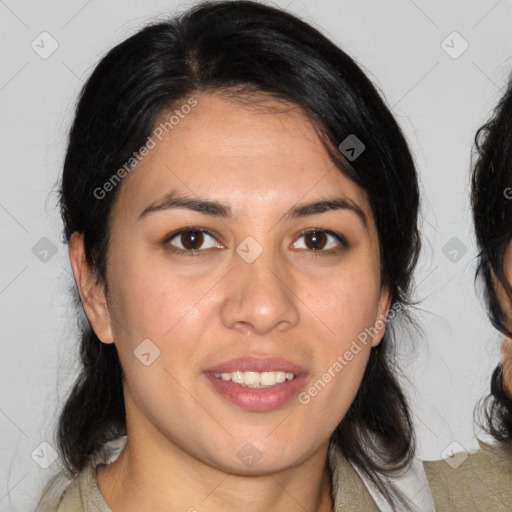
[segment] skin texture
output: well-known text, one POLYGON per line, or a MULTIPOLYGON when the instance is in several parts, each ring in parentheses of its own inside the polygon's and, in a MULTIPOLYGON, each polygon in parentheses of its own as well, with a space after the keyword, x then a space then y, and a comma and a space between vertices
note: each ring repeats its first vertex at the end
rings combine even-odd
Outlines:
POLYGON ((382 326, 361 350, 306 406, 294 398, 276 410, 265 412, 246 411, 220 396, 202 374, 208 367, 242 355, 280 356, 308 370, 307 390, 348 349, 357 336, 387 314, 390 296, 381 286, 377 232, 365 192, 333 166, 311 123, 300 110, 261 96, 258 109, 214 94, 195 95, 198 105, 156 145, 125 180, 113 209, 107 269, 108 295, 85 262, 82 236, 75 232, 69 244, 70 259, 88 319, 102 343, 115 343, 126 376, 124 389, 127 418, 128 446, 116 462, 98 468, 98 486, 113 512, 146 510, 249 511, 310 511, 333 510, 327 461, 329 438, 351 404, 360 384, 371 348, 380 342, 385 330, 382 326), (202 197, 231 205, 232 218, 218 218, 184 209, 157 211, 138 218, 148 205, 173 190, 193 198, 202 197), (283 216, 294 205, 335 196, 345 196, 365 213, 366 224, 351 209, 339 209, 290 220, 283 216), (201 253, 190 256, 170 252, 171 244, 184 251, 180 235, 166 242, 173 232, 191 226, 207 229, 216 237, 205 236, 201 253), (235 250, 247 236, 253 237, 264 250, 254 262, 248 264, 235 250), (144 339, 149 339, 160 349, 160 356, 145 367, 133 352, 144 339), (249 441, 260 451, 261 459, 249 469, 236 454, 249 441), (308 228, 331 230, 345 236, 348 248, 330 234, 316 242, 300 232, 308 228), (335 254, 321 253, 334 248, 335 254))
POLYGON ((508 395, 512 397, 512 339, 507 339, 503 341, 501 349, 501 357, 503 370, 504 384, 505 390, 508 395))

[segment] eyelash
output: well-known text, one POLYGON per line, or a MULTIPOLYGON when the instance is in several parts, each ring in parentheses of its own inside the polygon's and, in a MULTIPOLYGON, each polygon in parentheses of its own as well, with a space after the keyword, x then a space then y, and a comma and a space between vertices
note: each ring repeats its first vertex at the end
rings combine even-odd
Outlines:
MULTIPOLYGON (((216 236, 212 233, 209 230, 197 227, 187 227, 174 232, 166 237, 163 242, 169 252, 188 257, 196 257, 202 253, 206 253, 208 249, 187 250, 176 248, 170 245, 170 241, 175 238, 184 233, 197 231, 210 236, 216 239, 216 236)), ((341 250, 349 248, 349 244, 344 236, 340 234, 330 230, 319 228, 307 228, 299 233, 298 238, 299 238, 313 232, 322 233, 333 236, 339 242, 341 246, 334 249, 322 250, 308 250, 312 255, 313 257, 322 256, 335 255, 341 250)))

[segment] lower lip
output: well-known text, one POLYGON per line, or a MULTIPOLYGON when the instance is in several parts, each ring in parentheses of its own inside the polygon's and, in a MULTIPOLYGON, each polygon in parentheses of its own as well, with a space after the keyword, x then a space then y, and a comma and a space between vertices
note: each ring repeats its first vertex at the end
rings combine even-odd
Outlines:
POLYGON ((216 377, 210 373, 205 373, 206 378, 211 382, 216 391, 229 401, 242 408, 250 411, 263 412, 273 410, 282 406, 291 400, 294 396, 298 395, 305 385, 307 375, 301 375, 294 378, 267 388, 256 388, 244 387, 231 381, 226 381, 216 377))

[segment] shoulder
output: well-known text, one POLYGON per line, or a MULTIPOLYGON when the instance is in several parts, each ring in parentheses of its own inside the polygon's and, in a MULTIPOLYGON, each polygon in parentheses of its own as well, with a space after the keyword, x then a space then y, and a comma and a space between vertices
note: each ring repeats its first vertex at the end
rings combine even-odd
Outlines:
POLYGON ((337 512, 343 510, 371 512, 378 512, 376 505, 362 480, 349 462, 345 459, 340 450, 333 441, 329 449, 328 461, 332 479, 332 491, 334 503, 334 510, 337 512))
POLYGON ((464 511, 470 512, 475 511, 492 510, 496 512, 512 510, 512 443, 500 445, 489 445, 479 440, 480 448, 474 453, 455 454, 452 458, 435 461, 427 461, 423 463, 437 510, 464 511))
POLYGON ((85 511, 82 503, 81 496, 81 491, 83 476, 83 471, 73 480, 65 490, 62 496, 58 507, 56 512, 80 512, 85 511))
POLYGON ((60 503, 57 512, 87 512, 93 510, 97 512, 112 512, 106 503, 97 485, 96 474, 96 465, 88 464, 66 489, 63 495, 60 503))
POLYGON ((69 476, 63 470, 54 475, 47 483, 44 488, 36 506, 35 512, 57 512, 60 503, 62 498, 63 494, 70 485, 74 478, 69 476))
POLYGON ((126 445, 127 439, 126 434, 107 442, 97 451, 92 454, 83 469, 65 489, 62 494, 57 508, 53 508, 52 512, 86 512, 93 510, 96 512, 112 512, 106 503, 98 487, 97 480, 97 466, 104 463, 108 464, 117 458, 126 445))

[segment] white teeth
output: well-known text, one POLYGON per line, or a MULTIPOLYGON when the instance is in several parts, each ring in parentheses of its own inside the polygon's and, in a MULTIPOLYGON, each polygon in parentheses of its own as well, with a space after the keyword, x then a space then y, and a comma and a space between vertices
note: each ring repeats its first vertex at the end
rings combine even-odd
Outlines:
POLYGON ((271 371, 267 372, 262 372, 261 375, 260 380, 260 384, 269 386, 274 385, 276 384, 277 380, 277 376, 276 372, 272 372, 271 371))
POLYGON ((243 372, 237 371, 236 372, 232 372, 231 374, 227 373, 229 374, 227 375, 231 375, 231 380, 236 383, 241 384, 243 383, 243 372))
POLYGON ((291 380, 296 376, 292 373, 281 371, 268 371, 264 372, 242 371, 236 371, 229 373, 214 373, 215 377, 226 381, 230 380, 245 387, 261 388, 273 386, 277 384, 285 382, 287 380, 291 380))

